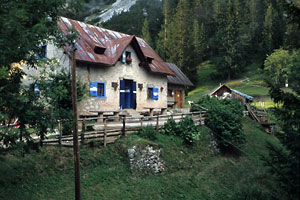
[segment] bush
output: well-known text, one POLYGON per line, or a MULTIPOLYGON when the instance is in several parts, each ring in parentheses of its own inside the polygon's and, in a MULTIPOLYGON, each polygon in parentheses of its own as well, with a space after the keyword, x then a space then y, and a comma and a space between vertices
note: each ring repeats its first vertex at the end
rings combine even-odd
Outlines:
POLYGON ((146 139, 152 140, 153 141, 157 139, 157 135, 156 135, 157 133, 153 127, 152 125, 149 125, 145 127, 142 127, 140 131, 139 130, 138 135, 146 139))
POLYGON ((171 135, 175 136, 178 135, 179 131, 178 129, 178 125, 176 123, 174 119, 168 119, 164 126, 163 131, 163 133, 167 135, 171 135))
POLYGON ((177 124, 176 123, 173 119, 168 119, 167 123, 164 126, 163 133, 167 135, 173 135, 181 137, 184 141, 184 143, 188 144, 192 144, 196 141, 194 140, 198 140, 200 135, 198 129, 195 125, 193 119, 190 117, 186 117, 183 119, 177 124))
POLYGON ((245 137, 243 132, 241 120, 243 115, 243 110, 241 106, 238 102, 231 100, 225 99, 221 100, 215 97, 211 98, 210 97, 206 97, 199 100, 198 104, 199 104, 205 107, 209 110, 205 118, 206 124, 213 132, 216 139, 219 147, 221 151, 228 150, 237 150, 236 147, 239 148, 245 141, 245 137))
POLYGON ((17 129, 4 127, 0 129, 0 142, 1 142, 7 147, 11 146, 16 145, 17 141, 17 140, 19 137, 19 130, 17 129))
POLYGON ((192 144, 197 140, 198 140, 200 135, 198 130, 194 123, 194 122, 192 118, 188 116, 181 120, 178 125, 179 125, 179 129, 180 133, 179 133, 182 138, 186 144, 192 144))

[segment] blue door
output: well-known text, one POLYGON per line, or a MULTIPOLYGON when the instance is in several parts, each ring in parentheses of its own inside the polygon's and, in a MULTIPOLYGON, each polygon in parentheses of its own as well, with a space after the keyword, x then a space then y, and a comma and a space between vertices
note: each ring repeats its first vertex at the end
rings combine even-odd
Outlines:
POLYGON ((136 82, 132 81, 134 80, 129 80, 125 79, 120 81, 120 107, 121 109, 128 108, 136 108, 136 82))

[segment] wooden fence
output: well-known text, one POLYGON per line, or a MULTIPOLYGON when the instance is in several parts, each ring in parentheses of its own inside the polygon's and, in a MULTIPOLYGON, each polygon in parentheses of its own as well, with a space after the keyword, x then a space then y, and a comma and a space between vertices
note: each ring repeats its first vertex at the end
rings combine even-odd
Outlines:
MULTIPOLYGON (((102 117, 84 118, 79 119, 79 141, 81 145, 88 143, 88 140, 98 140, 102 141, 105 147, 108 143, 112 143, 121 136, 125 136, 138 131, 142 127, 150 125, 154 126, 157 131, 164 126, 168 119, 173 118, 175 122, 179 122, 183 117, 189 116, 193 119, 196 125, 200 125, 204 124, 205 115, 206 111, 198 111, 196 112, 182 113, 167 115, 146 116, 138 117, 130 117, 122 116, 118 117, 119 121, 115 122, 117 117, 111 116, 102 117), (103 119, 103 122, 95 122, 99 119, 103 119)), ((52 135, 54 138, 42 140, 44 144, 58 144, 66 146, 73 146, 73 136, 71 135, 63 136, 61 123, 59 123, 58 130, 59 130, 59 134, 52 135)))

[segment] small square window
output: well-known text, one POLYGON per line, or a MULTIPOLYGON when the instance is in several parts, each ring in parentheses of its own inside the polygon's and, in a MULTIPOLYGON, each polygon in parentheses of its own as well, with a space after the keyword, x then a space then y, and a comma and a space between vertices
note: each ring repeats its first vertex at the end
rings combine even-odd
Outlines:
POLYGON ((158 100, 158 95, 159 91, 158 93, 158 88, 156 88, 148 87, 147 92, 147 99, 158 100))
POLYGON ((173 93, 174 95, 173 90, 169 89, 168 89, 168 97, 173 97, 174 96, 173 93))
POLYGON ((153 88, 148 88, 147 95, 147 99, 152 99, 153 97, 153 88))
POLYGON ((128 65, 132 63, 132 53, 129 51, 124 51, 122 55, 122 61, 124 64, 128 64, 128 65))
POLYGON ((90 95, 93 97, 105 97, 105 83, 103 82, 90 82, 90 95))
POLYGON ((126 64, 131 64, 132 63, 132 59, 131 52, 127 51, 125 52, 126 58, 126 64))
POLYGON ((97 86, 97 96, 102 97, 106 96, 105 95, 105 87, 104 83, 98 83, 97 86))

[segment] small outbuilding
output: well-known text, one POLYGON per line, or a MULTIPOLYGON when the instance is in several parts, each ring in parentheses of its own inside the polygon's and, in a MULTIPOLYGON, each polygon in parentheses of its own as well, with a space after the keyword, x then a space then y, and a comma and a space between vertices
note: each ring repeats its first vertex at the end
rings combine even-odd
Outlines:
POLYGON ((223 84, 216 88, 210 91, 207 95, 210 96, 214 96, 219 98, 226 99, 224 98, 236 99, 242 102, 243 104, 251 102, 253 99, 253 97, 238 91, 230 88, 223 84))
POLYGON ((174 76, 167 76, 168 86, 168 92, 167 97, 168 103, 168 107, 177 108, 184 108, 185 92, 186 87, 190 87, 194 86, 193 84, 188 78, 175 64, 171 63, 166 63, 169 67, 174 73, 174 76))

